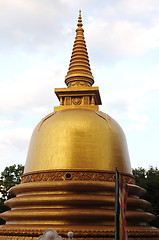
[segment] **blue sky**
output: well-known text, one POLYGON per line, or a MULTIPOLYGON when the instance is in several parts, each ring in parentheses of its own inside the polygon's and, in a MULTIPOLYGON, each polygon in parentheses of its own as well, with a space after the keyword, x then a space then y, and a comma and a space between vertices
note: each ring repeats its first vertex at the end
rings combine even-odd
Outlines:
POLYGON ((159 0, 116 0, 112 1, 102 0, 32 0, 0 0, 0 114, 0 171, 3 171, 5 167, 14 164, 25 164, 30 138, 34 128, 45 115, 53 111, 53 107, 59 105, 54 92, 54 87, 65 87, 64 79, 67 72, 71 55, 78 15, 78 10, 82 10, 85 37, 92 71, 95 81, 94 86, 99 86, 103 105, 99 108, 114 118, 122 127, 126 135, 132 167, 142 167, 147 168, 151 165, 159 168, 159 153, 158 149, 159 139, 159 28, 159 0))

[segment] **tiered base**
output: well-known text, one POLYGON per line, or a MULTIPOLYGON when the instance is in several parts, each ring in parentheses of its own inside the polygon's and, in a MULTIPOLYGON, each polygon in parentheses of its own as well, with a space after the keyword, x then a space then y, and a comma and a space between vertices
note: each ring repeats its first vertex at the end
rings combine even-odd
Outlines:
MULTIPOLYGON (((12 210, 5 212, 0 215, 6 221, 6 225, 0 226, 0 239, 15 240, 15 239, 32 240, 36 239, 47 229, 55 229, 63 238, 67 238, 67 233, 73 230, 75 239, 90 239, 88 240, 97 239, 114 239, 115 213, 115 190, 114 173, 89 171, 82 172, 78 171, 58 171, 54 172, 46 173, 37 173, 24 176, 21 184, 12 188, 11 192, 17 196, 9 200, 6 203, 12 210)), ((127 222, 127 230, 129 239, 136 240, 146 240, 159 239, 159 230, 148 225, 149 222, 154 219, 153 215, 144 211, 149 204, 148 202, 138 197, 144 193, 144 189, 132 184, 134 180, 131 175, 125 175, 124 178, 128 185, 128 195, 126 216, 127 222)))

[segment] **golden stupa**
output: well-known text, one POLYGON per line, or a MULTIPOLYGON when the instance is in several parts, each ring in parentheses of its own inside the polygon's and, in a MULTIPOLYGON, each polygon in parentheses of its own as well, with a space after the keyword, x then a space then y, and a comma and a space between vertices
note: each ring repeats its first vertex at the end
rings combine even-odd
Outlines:
POLYGON ((34 130, 31 140, 24 172, 21 183, 10 190, 16 197, 6 201, 6 205, 12 209, 1 214, 1 218, 7 221, 5 225, 0 226, 0 239, 14 240, 16 239, 31 240, 36 239, 47 229, 55 229, 61 236, 66 237, 67 231, 73 231, 76 239, 114 239, 115 211, 115 168, 117 167, 128 185, 129 190, 126 213, 128 238, 131 239, 142 240, 159 239, 159 230, 149 226, 149 222, 154 219, 153 215, 144 211, 149 204, 146 200, 138 198, 146 191, 136 185, 132 174, 127 145, 124 133, 118 123, 108 115, 100 111, 98 105, 102 105, 98 87, 92 87, 94 80, 91 72, 87 50, 82 26, 81 11, 79 15, 74 45, 68 72, 66 76, 65 81, 67 88, 56 88, 55 92, 60 102, 60 106, 54 108, 54 112, 44 117, 34 130))

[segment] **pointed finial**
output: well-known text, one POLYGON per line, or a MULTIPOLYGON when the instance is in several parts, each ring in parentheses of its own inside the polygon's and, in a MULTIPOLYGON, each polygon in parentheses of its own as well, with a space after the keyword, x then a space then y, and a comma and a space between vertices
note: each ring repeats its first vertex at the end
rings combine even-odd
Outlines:
POLYGON ((82 28, 83 24, 82 25, 81 9, 79 12, 78 22, 76 31, 76 35, 74 43, 73 48, 72 54, 69 67, 67 74, 65 78, 65 82, 68 87, 79 86, 87 86, 91 87, 94 82, 94 79, 91 72, 90 65, 89 61, 88 54, 84 37, 84 29, 82 28))
POLYGON ((78 27, 82 27, 83 26, 82 22, 81 11, 80 9, 79 11, 78 24, 77 25, 78 27))

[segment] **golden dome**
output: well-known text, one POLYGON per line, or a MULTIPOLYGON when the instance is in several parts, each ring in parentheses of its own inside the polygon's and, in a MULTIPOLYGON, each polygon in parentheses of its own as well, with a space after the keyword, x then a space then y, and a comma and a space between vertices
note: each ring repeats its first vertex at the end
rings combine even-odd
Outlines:
POLYGON ((131 169, 127 147, 125 136, 120 126, 109 116, 101 112, 88 109, 76 109, 68 109, 55 112, 47 116, 38 124, 33 133, 29 148, 28 155, 25 167, 25 173, 35 171, 58 169, 81 169, 102 170, 115 171, 116 166, 120 172, 131 173, 131 169))

